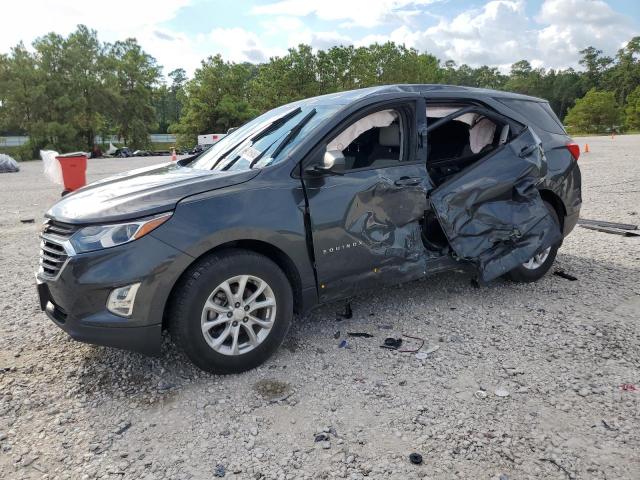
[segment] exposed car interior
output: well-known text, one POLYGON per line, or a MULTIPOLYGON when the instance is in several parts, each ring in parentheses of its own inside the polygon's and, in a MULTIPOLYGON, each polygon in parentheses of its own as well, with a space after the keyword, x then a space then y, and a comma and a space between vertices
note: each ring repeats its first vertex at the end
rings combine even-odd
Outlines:
MULTIPOLYGON (((427 170, 433 182, 438 186, 446 182, 451 177, 464 170, 508 142, 511 137, 511 126, 505 122, 501 122, 499 116, 487 116, 482 109, 460 103, 446 103, 442 104, 428 104, 427 109, 427 170)), ((396 110, 383 110, 366 116, 350 125, 327 145, 327 150, 341 151, 345 158, 345 170, 389 167, 401 161, 403 138, 402 117, 396 110)), ((448 241, 437 218, 431 210, 427 210, 421 223, 423 244, 428 250, 443 253, 449 248, 448 241)))
POLYGON ((369 115, 355 122, 342 132, 332 141, 327 145, 327 150, 337 150, 342 152, 345 158, 345 169, 350 170, 368 168, 382 168, 396 164, 402 159, 402 132, 401 117, 396 110, 384 110, 369 115))
MULTIPOLYGON (((499 123, 496 119, 485 116, 480 113, 468 112, 456 117, 451 118, 429 132, 427 144, 428 152, 427 169, 436 186, 442 184, 451 176, 463 170, 502 145, 508 142, 510 135, 510 126, 506 123, 499 123)), ((428 105, 427 110, 427 125, 431 125, 459 110, 463 110, 464 105, 428 105)))
MULTIPOLYGON (((436 127, 428 131, 427 150, 427 170, 436 187, 442 184, 448 179, 472 165, 509 141, 511 128, 509 124, 499 122, 497 118, 490 118, 479 112, 469 111, 468 106, 461 104, 436 104, 427 106, 427 124, 436 127), (461 115, 455 115, 460 110, 461 115)), ((429 210, 425 214, 422 224, 423 242, 428 250, 441 251, 449 248, 448 241, 434 213, 429 210)))

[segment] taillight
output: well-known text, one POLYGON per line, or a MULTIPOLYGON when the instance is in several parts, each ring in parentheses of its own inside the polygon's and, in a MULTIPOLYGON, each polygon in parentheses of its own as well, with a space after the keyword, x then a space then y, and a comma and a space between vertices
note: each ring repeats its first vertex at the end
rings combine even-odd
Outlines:
POLYGON ((578 144, 573 142, 566 144, 566 147, 576 161, 579 159, 580 153, 580 148, 578 144))

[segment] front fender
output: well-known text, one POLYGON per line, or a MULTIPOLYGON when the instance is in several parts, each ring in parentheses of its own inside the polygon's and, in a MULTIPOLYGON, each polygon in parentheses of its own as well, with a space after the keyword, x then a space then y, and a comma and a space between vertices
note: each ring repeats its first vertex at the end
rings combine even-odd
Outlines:
POLYGON ((197 258, 221 245, 239 241, 259 241, 270 245, 284 252, 295 266, 298 271, 303 289, 315 287, 315 277, 307 246, 304 219, 304 198, 299 180, 288 178, 275 182, 271 179, 264 183, 255 178, 252 182, 194 196, 179 203, 172 218, 152 233, 158 239, 178 249, 192 257, 197 258))

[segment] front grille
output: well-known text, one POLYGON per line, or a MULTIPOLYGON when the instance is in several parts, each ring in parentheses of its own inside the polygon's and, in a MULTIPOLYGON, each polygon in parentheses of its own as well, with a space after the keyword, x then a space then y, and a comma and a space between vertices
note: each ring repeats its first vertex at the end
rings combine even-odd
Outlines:
POLYGON ((58 222, 51 220, 45 222, 43 229, 43 234, 51 234, 59 236, 65 239, 69 238, 73 233, 78 230, 78 227, 74 225, 58 222))
POLYGON ((39 266, 40 264, 40 275, 47 279, 56 280, 69 257, 65 245, 70 237, 77 231, 79 227, 74 225, 58 222, 51 220, 47 220, 44 225, 41 237, 41 248, 39 266))

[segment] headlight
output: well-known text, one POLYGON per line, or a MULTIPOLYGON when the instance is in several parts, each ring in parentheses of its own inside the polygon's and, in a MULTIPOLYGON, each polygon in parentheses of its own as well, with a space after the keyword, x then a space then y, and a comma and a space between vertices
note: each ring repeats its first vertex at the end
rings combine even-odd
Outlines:
POLYGON ((83 228, 76 232, 69 240, 73 248, 76 253, 82 253, 111 247, 123 244, 140 238, 147 234, 165 222, 171 217, 172 213, 167 213, 157 216, 116 224, 89 226, 83 228))

